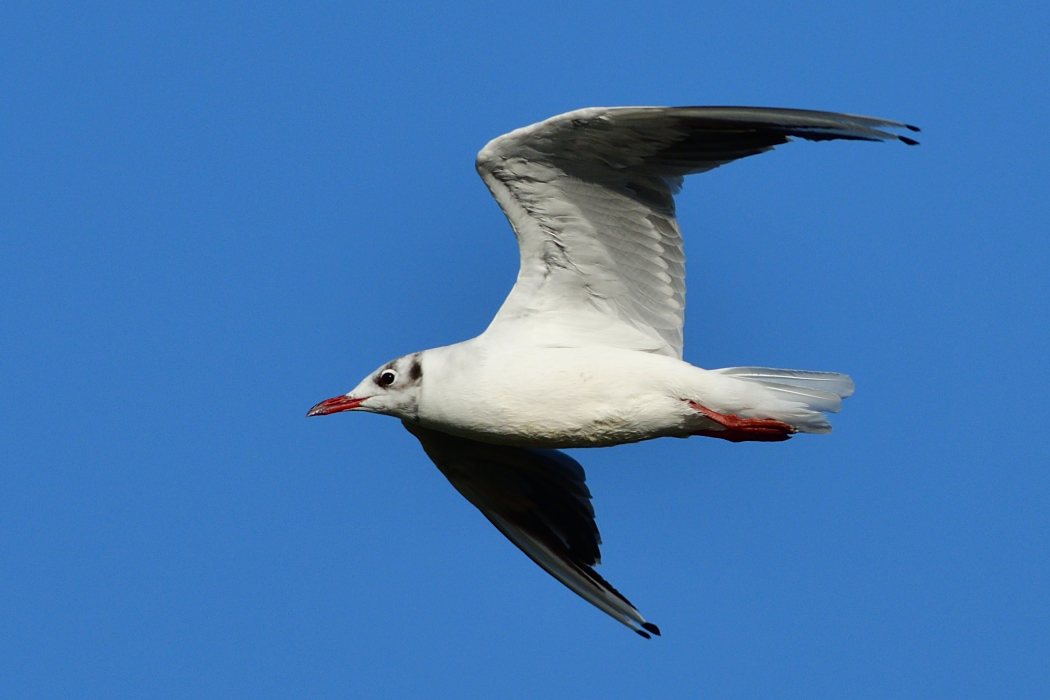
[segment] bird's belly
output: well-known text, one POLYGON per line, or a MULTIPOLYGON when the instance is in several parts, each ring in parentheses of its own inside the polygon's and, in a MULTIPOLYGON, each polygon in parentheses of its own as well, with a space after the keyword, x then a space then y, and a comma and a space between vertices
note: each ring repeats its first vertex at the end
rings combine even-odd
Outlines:
POLYGON ((696 429, 695 416, 682 401, 637 379, 632 373, 605 372, 583 363, 551 362, 534 373, 527 367, 492 375, 480 372, 470 384, 460 384, 456 392, 443 392, 440 406, 424 400, 419 419, 424 426, 469 438, 494 443, 547 448, 592 447, 615 445, 666 436, 686 436, 696 429))
POLYGON ((531 447, 556 448, 611 446, 681 433, 677 425, 671 425, 628 407, 596 407, 586 411, 558 411, 555 415, 539 406, 531 407, 515 406, 513 411, 489 404, 457 416, 457 420, 429 419, 421 414, 420 423, 427 427, 481 441, 531 447))

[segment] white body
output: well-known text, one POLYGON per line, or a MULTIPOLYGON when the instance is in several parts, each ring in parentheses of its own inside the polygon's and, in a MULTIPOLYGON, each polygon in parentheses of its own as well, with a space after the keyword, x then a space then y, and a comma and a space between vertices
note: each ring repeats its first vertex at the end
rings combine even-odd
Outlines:
POLYGON ((719 412, 747 418, 777 418, 818 433, 826 423, 798 397, 755 382, 699 368, 668 356, 609 347, 558 348, 512 347, 482 336, 457 344, 421 353, 424 378, 415 416, 405 416, 425 427, 481 441, 531 447, 558 448, 609 446, 660 437, 686 437, 699 431, 722 428, 689 406, 690 400, 719 412), (801 419, 818 417, 817 426, 801 419))

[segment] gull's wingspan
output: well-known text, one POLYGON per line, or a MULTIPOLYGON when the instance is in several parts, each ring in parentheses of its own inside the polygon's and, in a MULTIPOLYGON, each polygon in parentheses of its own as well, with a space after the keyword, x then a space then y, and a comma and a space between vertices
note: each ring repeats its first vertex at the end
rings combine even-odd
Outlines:
POLYGON ((563 114, 493 139, 478 154, 476 168, 515 230, 522 262, 517 282, 487 332, 509 333, 532 344, 562 346, 605 344, 681 357, 684 302, 684 259, 673 199, 686 175, 703 172, 740 158, 761 153, 797 137, 814 141, 835 139, 916 141, 884 129, 917 129, 902 123, 859 116, 803 110, 735 107, 629 107, 584 109, 563 114))
POLYGON ((600 541, 583 469, 576 461, 562 452, 488 444, 446 434, 403 421, 405 428, 418 438, 426 453, 457 490, 489 519, 493 525, 537 564, 583 598, 646 638, 651 633, 659 634, 658 628, 644 619, 631 603, 591 568, 600 562, 600 541))

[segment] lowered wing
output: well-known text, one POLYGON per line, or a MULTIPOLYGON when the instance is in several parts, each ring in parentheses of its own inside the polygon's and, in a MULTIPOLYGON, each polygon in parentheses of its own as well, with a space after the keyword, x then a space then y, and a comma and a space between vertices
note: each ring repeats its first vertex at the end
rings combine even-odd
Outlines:
POLYGON ((561 452, 490 444, 454 436, 403 421, 405 428, 419 439, 424 451, 458 491, 487 517, 493 525, 537 564, 583 598, 644 637, 659 633, 658 628, 644 619, 631 603, 592 569, 600 562, 600 541, 583 469, 576 461, 561 452))

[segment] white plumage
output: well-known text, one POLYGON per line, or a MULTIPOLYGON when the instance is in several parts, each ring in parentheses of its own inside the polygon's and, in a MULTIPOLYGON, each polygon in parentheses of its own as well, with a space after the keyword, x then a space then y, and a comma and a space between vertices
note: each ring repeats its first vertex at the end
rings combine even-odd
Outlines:
POLYGON ((308 415, 360 409, 399 417, 454 486, 527 555, 579 595, 644 636, 659 630, 594 571, 600 544, 582 468, 573 459, 550 448, 609 446, 659 437, 701 435, 736 441, 780 441, 796 432, 829 433, 827 418, 853 390, 853 382, 843 374, 750 367, 704 370, 682 361, 682 329, 685 300, 684 256, 672 200, 686 175, 704 172, 730 161, 765 151, 794 138, 916 141, 885 129, 917 129, 898 122, 849 115, 798 110, 727 107, 584 108, 494 138, 477 156, 477 170, 505 213, 519 242, 521 265, 516 284, 486 331, 474 339, 401 357, 372 372, 353 391, 317 404, 308 415))

